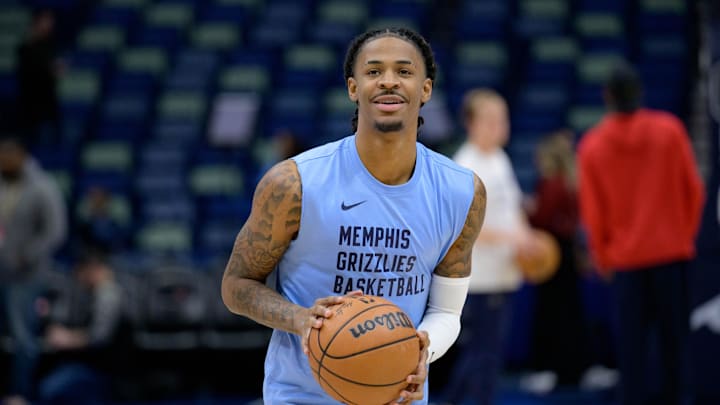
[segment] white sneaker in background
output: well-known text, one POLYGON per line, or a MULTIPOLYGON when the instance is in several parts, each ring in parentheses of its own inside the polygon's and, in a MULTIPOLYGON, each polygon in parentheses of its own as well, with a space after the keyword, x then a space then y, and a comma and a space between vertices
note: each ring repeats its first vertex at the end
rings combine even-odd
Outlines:
POLYGON ((583 375, 580 382, 580 388, 583 390, 604 390, 612 388, 618 383, 619 378, 619 374, 617 370, 612 369, 599 365, 594 365, 587 370, 583 375))
POLYGON ((1 401, 0 400, 0 404, 5 405, 30 405, 30 404, 24 397, 20 396, 9 396, 11 397, 7 397, 1 401))
POLYGON ((519 383, 519 388, 524 391, 539 395, 544 395, 549 393, 556 387, 558 378, 555 372, 549 371, 541 371, 526 375, 520 378, 519 383))

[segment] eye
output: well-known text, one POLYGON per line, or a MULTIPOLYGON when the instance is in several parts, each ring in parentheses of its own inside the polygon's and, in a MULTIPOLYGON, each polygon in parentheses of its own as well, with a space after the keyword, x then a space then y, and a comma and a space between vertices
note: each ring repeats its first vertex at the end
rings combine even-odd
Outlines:
POLYGON ((412 75, 412 71, 411 71, 408 69, 400 69, 399 72, 399 74, 404 76, 408 76, 412 75))
POLYGON ((376 76, 380 74, 380 70, 378 69, 370 69, 365 73, 369 76, 376 76))

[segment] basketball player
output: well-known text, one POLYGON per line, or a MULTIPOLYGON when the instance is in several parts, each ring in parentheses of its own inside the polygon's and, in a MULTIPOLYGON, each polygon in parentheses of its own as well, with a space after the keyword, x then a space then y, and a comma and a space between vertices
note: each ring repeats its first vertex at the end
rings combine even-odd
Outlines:
POLYGON ((237 237, 222 283, 222 298, 230 310, 274 329, 266 358, 263 393, 265 404, 336 404, 315 381, 306 359, 309 329, 322 327, 323 319, 332 316, 329 306, 342 302, 344 295, 362 293, 386 297, 408 313, 418 331, 422 350, 415 373, 407 377, 408 387, 400 393, 396 403, 427 403, 427 364, 442 356, 459 335, 461 312, 469 284, 471 248, 484 220, 485 190, 477 176, 417 142, 418 127, 423 123, 418 111, 431 97, 436 68, 433 53, 425 39, 411 30, 394 28, 366 32, 352 41, 346 54, 344 69, 349 98, 358 106, 352 122, 354 134, 303 153, 272 167, 257 186, 250 216, 237 237), (277 278, 274 290, 265 284, 271 272, 277 278))

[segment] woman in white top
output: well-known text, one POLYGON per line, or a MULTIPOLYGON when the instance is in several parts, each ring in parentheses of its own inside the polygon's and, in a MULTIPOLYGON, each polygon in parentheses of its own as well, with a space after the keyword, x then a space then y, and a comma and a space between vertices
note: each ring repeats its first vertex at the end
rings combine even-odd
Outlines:
POLYGON ((463 337, 459 340, 460 352, 447 386, 445 400, 454 403, 469 399, 478 404, 491 404, 495 393, 496 381, 502 367, 502 350, 506 327, 509 320, 512 294, 523 282, 522 274, 516 265, 514 259, 515 253, 534 249, 528 223, 522 208, 522 194, 510 161, 503 148, 509 138, 509 122, 506 102, 497 92, 486 89, 477 89, 467 92, 464 98, 462 110, 467 139, 452 158, 457 163, 474 171, 484 181, 487 192, 487 200, 485 222, 473 249, 469 293, 463 314, 463 337))

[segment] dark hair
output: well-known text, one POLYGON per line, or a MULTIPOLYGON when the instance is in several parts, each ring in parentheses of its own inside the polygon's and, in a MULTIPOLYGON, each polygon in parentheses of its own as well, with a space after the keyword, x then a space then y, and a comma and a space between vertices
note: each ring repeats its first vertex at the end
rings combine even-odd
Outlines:
POLYGON ((55 18, 55 12, 53 9, 46 7, 40 7, 38 8, 34 8, 31 12, 31 23, 34 24, 41 20, 41 19, 46 17, 55 18))
POLYGON ((0 144, 13 146, 25 152, 28 152, 29 146, 27 140, 23 137, 13 132, 0 132, 0 144))
MULTIPOLYGON (((410 29, 393 27, 368 31, 354 38, 347 50, 344 62, 344 78, 346 80, 354 75, 354 67, 357 56, 362 46, 374 39, 391 36, 399 38, 411 43, 420 51, 425 65, 426 77, 434 81, 436 73, 436 66, 434 56, 431 48, 428 42, 418 33, 410 29)), ((358 110, 356 107, 354 115, 351 121, 353 132, 357 131, 358 117, 358 110)), ((424 121, 421 115, 418 118, 418 128, 422 125, 424 121)))
POLYGON ((610 98, 609 102, 611 108, 617 111, 627 113, 632 112, 639 108, 641 100, 642 86, 639 76, 633 67, 628 63, 623 61, 615 65, 611 70, 605 85, 606 90, 610 98))
POLYGON ((75 265, 75 270, 85 270, 91 266, 99 264, 103 264, 107 262, 107 255, 101 249, 92 247, 88 247, 83 251, 77 253, 75 265))

